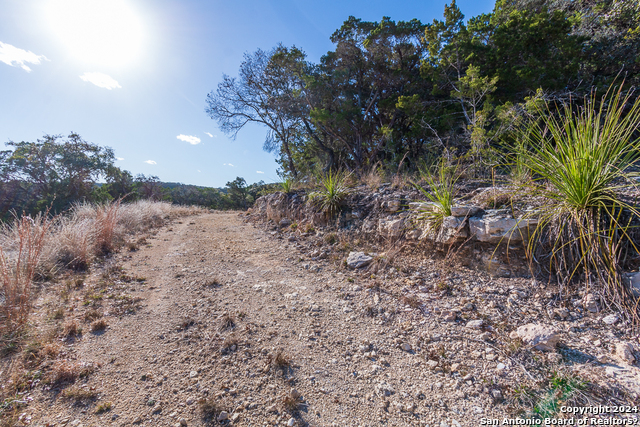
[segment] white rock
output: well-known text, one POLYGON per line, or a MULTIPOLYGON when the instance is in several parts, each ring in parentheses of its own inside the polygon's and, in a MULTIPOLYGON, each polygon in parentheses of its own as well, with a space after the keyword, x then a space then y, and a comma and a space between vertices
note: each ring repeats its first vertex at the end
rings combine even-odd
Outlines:
POLYGON ((607 316, 602 319, 603 323, 607 324, 608 325, 612 325, 614 324, 619 320, 619 316, 616 314, 612 314, 607 316))
POLYGON ((404 229, 404 220, 402 219, 388 220, 380 219, 378 225, 378 232, 382 235, 388 237, 394 237, 396 238, 401 236, 404 229))
POLYGON ((411 351, 411 345, 408 343, 403 343, 401 346, 402 350, 407 352, 411 351))
POLYGON ((294 426, 296 422, 296 421, 294 418, 290 418, 287 423, 287 426, 290 427, 294 426))
POLYGON ((224 411, 221 411, 217 418, 217 421, 223 421, 228 419, 229 417, 229 416, 228 412, 224 411))
POLYGON ((364 252, 350 252, 347 261, 347 266, 354 269, 361 268, 367 266, 373 259, 372 257, 364 254, 364 252))
POLYGON ((633 353, 633 349, 631 345, 624 342, 620 342, 615 344, 615 355, 617 359, 624 363, 631 364, 635 362, 635 357, 633 353))
POLYGON ((500 372, 505 370, 506 369, 506 365, 502 363, 498 363, 496 367, 496 370, 500 372))
POLYGON ((633 293, 633 294, 636 298, 640 297, 640 272, 635 272, 637 273, 630 273, 625 275, 624 277, 626 282, 631 289, 633 293))
POLYGON ((484 324, 484 321, 481 319, 477 319, 479 320, 473 320, 468 322, 466 325, 467 328, 477 329, 481 329, 484 324))
POLYGON ((518 328, 516 332, 526 345, 532 346, 533 348, 544 351, 553 351, 559 340, 559 335, 553 328, 537 324, 528 324, 518 328))
POLYGON ((521 242, 523 235, 527 236, 529 227, 533 227, 537 224, 537 220, 533 219, 526 219, 502 218, 487 216, 481 218, 469 217, 469 226, 471 235, 475 235, 476 239, 483 242, 493 243, 508 242, 521 242))

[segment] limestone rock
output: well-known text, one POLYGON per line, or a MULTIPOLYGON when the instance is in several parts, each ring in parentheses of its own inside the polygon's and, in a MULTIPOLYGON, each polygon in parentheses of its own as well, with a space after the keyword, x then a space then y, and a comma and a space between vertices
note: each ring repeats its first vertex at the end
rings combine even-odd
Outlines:
POLYGON ((537 225, 537 220, 533 219, 523 219, 525 218, 516 219, 508 217, 486 215, 481 218, 469 217, 469 223, 470 233, 475 236, 477 240, 494 244, 502 242, 509 242, 513 243, 522 241, 524 236, 528 234, 530 227, 537 225))
POLYGON ((475 320, 469 321, 466 325, 467 328, 477 329, 481 329, 484 324, 484 321, 481 319, 477 320, 475 320))
POLYGON ((635 357, 633 353, 633 349, 631 345, 624 342, 620 342, 615 345, 615 357, 619 360, 624 363, 631 364, 635 362, 635 357))
POLYGON ((367 255, 363 252, 350 252, 348 257, 346 261, 348 267, 355 269, 364 267, 371 263, 373 259, 372 257, 367 255))
POLYGON ((516 332, 518 336, 522 339, 525 344, 542 351, 553 351, 559 340, 559 335, 553 328, 537 324, 528 324, 518 328, 516 332))
POLYGON ((616 314, 611 314, 607 316, 606 316, 602 319, 603 323, 607 324, 608 325, 612 325, 616 323, 619 320, 619 316, 616 314))
POLYGON ((380 219, 378 225, 378 232, 384 236, 389 237, 396 238, 401 236, 404 230, 404 220, 402 219, 388 220, 380 219))
POLYGON ((457 206, 452 206, 451 211, 452 216, 457 217, 470 217, 475 215, 483 209, 477 206, 455 205, 457 206))

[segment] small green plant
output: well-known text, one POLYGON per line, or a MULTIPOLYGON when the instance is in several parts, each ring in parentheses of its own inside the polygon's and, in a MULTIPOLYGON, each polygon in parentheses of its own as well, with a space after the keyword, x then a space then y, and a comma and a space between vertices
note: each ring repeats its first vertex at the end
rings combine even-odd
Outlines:
POLYGON ((575 395, 586 388, 587 384, 579 378, 574 376, 561 374, 556 372, 551 377, 548 388, 543 394, 541 398, 536 404, 533 411, 536 416, 541 419, 552 418, 558 414, 562 405, 566 404, 567 401, 572 399, 575 395))
POLYGON ((294 183, 293 179, 289 178, 285 178, 280 184, 280 188, 281 187, 283 192, 288 194, 292 192, 294 183))
POLYGON ((349 187, 347 182, 350 175, 342 172, 336 172, 330 171, 324 175, 319 177, 320 185, 320 189, 309 194, 310 199, 316 206, 322 212, 330 219, 335 217, 340 210, 345 200, 349 193, 349 187))
POLYGON ((100 404, 99 404, 96 409, 96 414, 100 414, 111 410, 112 406, 112 403, 110 402, 104 402, 100 404))
POLYGON ((426 222, 428 229, 433 232, 437 232, 441 228, 444 218, 451 216, 453 203, 456 193, 455 184, 460 176, 457 165, 452 167, 443 160, 437 166, 436 176, 423 168, 420 172, 421 177, 427 184, 427 189, 414 182, 413 183, 414 187, 424 195, 431 203, 431 204, 416 208, 417 220, 426 222))
POLYGON ((640 321, 632 292, 622 282, 622 262, 626 251, 638 251, 630 235, 630 222, 640 216, 636 207, 622 200, 617 194, 617 189, 634 184, 632 178, 638 174, 629 171, 636 165, 640 142, 637 133, 640 128, 640 98, 632 99, 632 92, 625 95, 611 87, 599 103, 594 93, 584 99, 584 105, 578 109, 566 103, 558 115, 552 114, 549 104, 539 111, 541 120, 529 122, 521 131, 529 146, 527 150, 521 150, 520 154, 535 180, 532 189, 546 201, 537 211, 539 222, 530 240, 529 255, 537 258, 535 249, 541 249, 537 255, 548 254, 549 268, 558 276, 561 286, 574 280, 583 276, 588 290, 592 280, 602 287, 607 301, 634 319, 640 321))

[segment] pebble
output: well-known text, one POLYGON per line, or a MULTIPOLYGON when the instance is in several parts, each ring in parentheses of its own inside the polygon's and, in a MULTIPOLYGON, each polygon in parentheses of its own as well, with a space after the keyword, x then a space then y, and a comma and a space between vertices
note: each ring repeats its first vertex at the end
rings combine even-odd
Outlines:
POLYGON ((612 314, 607 316, 602 319, 603 323, 607 324, 608 325, 612 325, 614 324, 619 320, 619 316, 616 314, 612 314))
POLYGON ((217 418, 217 421, 223 421, 228 419, 229 418, 229 414, 225 411, 221 411, 217 418))
POLYGON ((412 348, 410 344, 408 343, 403 343, 401 346, 402 350, 408 352, 410 352, 412 348))
POLYGON ((185 418, 181 418, 179 421, 179 424, 184 427, 185 426, 187 426, 187 422, 185 418))
POLYGON ((294 418, 290 418, 287 423, 287 426, 290 427, 294 426, 296 422, 296 421, 294 418))
POLYGON ((480 329, 481 329, 484 324, 484 321, 481 319, 477 319, 479 320, 473 320, 468 322, 466 325, 467 328, 480 329))

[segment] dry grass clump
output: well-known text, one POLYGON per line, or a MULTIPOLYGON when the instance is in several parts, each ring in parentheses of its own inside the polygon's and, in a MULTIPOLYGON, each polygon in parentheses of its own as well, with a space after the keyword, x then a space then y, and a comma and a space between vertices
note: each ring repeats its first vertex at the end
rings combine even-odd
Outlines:
POLYGON ((235 326, 236 321, 234 317, 234 316, 229 313, 224 313, 220 318, 218 329, 221 331, 223 331, 234 328, 235 326))
POLYGON ((66 383, 74 383, 78 378, 87 376, 95 371, 96 367, 92 364, 74 362, 67 360, 61 360, 54 362, 51 369, 47 374, 45 379, 47 383, 55 385, 66 383))
POLYGON ((90 327, 92 332, 96 332, 103 331, 107 328, 108 324, 104 318, 99 319, 92 322, 90 327))
POLYGON ((66 338, 67 337, 77 336, 81 334, 82 330, 78 323, 76 319, 71 319, 66 322, 65 323, 63 327, 63 334, 66 338))
MULTIPOLYGON (((8 231, 15 236, 14 245, 8 245, 6 253, 0 246, 0 337, 14 333, 25 324, 30 310, 31 303, 32 281, 36 273, 38 262, 45 243, 45 239, 51 223, 44 214, 35 218, 25 217, 15 221, 12 226, 4 227, 3 231, 8 231)), ((3 239, 3 244, 7 239, 3 239)))
POLYGON ((208 398, 203 398, 198 401, 198 411, 205 422, 211 420, 215 420, 220 413, 226 410, 224 405, 215 398, 213 396, 208 398))
POLYGON ((283 371, 287 369, 291 364, 291 359, 284 351, 280 349, 276 353, 275 355, 270 355, 270 361, 272 366, 283 371))
POLYGON ((72 399, 80 401, 81 400, 89 400, 94 398, 99 394, 94 390, 87 388, 75 386, 71 386, 63 391, 62 395, 68 399, 72 399))

